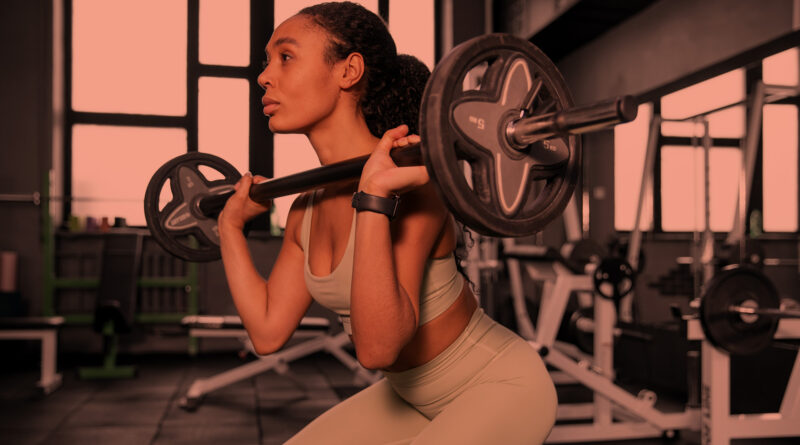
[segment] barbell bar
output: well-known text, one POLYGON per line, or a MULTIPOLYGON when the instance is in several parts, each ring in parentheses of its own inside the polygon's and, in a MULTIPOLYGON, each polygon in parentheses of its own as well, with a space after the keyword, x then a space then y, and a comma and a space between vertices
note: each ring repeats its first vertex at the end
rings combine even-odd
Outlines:
MULTIPOLYGON (((637 105, 632 95, 626 95, 591 105, 567 110, 538 117, 524 117, 510 121, 506 126, 506 136, 513 147, 524 145, 518 151, 524 154, 536 142, 557 136, 574 135, 606 128, 635 119, 637 112, 637 105)), ((355 158, 270 180, 252 186, 249 195, 252 200, 263 205, 268 205, 274 198, 315 189, 343 180, 358 178, 369 155, 355 158)), ((420 142, 393 149, 390 153, 393 160, 398 166, 408 166, 423 165, 420 142)), ((196 204, 204 216, 212 217, 217 216, 234 192, 230 191, 219 194, 202 197, 196 204)), ((568 154, 557 153, 554 157, 567 159, 568 154)), ((554 163, 556 169, 563 161, 558 160, 554 163)))
POLYGON ((752 266, 737 265, 726 268, 715 274, 714 278, 708 283, 700 300, 699 319, 705 336, 713 345, 734 355, 751 355, 760 353, 772 345, 780 319, 800 318, 800 310, 782 307, 780 297, 775 287, 763 272, 752 266))
POLYGON ((796 310, 776 308, 764 308, 745 306, 737 305, 733 305, 728 308, 730 312, 742 315, 751 315, 759 317, 773 317, 778 319, 787 318, 800 318, 800 311, 796 310))
MULTIPOLYGON (((476 232, 490 236, 518 237, 535 234, 562 213, 573 193, 580 174, 582 154, 579 134, 613 126, 636 118, 637 104, 633 97, 625 96, 582 107, 575 107, 564 80, 552 61, 530 42, 505 34, 492 34, 474 38, 455 47, 435 67, 423 93, 419 117, 420 143, 392 150, 392 157, 399 166, 424 165, 444 202, 456 218, 476 232)), ((216 216, 223 207, 240 175, 230 164, 211 155, 193 152, 169 161, 154 174, 145 193, 145 217, 155 239, 171 253, 190 261, 208 261, 220 258, 216 216), (223 176, 223 180, 210 180, 199 168, 204 166, 214 169, 223 176), (168 184, 173 199, 162 206, 160 199, 168 184)), ((253 185, 249 195, 254 201, 265 204, 275 197, 316 189, 331 183, 358 177, 368 157, 365 156, 253 185)))

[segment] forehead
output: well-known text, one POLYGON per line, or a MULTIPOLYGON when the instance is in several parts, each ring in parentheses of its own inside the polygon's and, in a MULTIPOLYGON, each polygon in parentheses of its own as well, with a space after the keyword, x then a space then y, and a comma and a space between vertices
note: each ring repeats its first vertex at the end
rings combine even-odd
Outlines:
POLYGON ((318 46, 327 39, 326 33, 309 18, 301 15, 296 15, 286 20, 277 27, 273 33, 267 45, 267 50, 281 44, 291 44, 297 46, 318 46))

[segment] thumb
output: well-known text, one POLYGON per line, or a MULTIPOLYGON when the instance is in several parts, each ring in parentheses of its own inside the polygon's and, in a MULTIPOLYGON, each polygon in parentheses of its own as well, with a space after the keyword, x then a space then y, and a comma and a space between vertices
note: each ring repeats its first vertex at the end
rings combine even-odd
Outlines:
POLYGON ((240 196, 245 195, 248 193, 253 180, 252 174, 250 172, 246 172, 235 185, 235 194, 240 196))
POLYGON ((387 151, 391 150, 393 144, 396 139, 404 137, 408 132, 408 125, 401 125, 386 131, 381 139, 377 145, 376 149, 381 150, 387 151))

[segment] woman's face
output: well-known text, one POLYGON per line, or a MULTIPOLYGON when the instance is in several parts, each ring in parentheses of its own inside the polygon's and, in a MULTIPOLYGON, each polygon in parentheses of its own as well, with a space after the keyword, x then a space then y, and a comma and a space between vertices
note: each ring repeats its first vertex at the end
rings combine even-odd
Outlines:
POLYGON ((329 37, 327 33, 305 16, 295 16, 286 20, 276 29, 266 47, 267 61, 266 67, 258 77, 258 82, 265 91, 262 101, 264 114, 270 116, 269 123, 270 130, 277 133, 305 133, 331 113, 335 107, 340 88, 335 80, 334 69, 325 59, 325 52, 329 37))

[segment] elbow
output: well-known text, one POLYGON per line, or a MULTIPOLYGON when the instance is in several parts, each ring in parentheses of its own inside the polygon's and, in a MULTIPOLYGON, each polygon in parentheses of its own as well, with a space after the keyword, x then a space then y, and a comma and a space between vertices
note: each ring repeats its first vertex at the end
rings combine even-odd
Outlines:
POLYGON ((257 355, 262 356, 271 354, 281 349, 285 343, 285 341, 276 341, 275 336, 259 335, 250 335, 249 337, 253 350, 257 355))
POLYGON ((391 348, 385 346, 373 345, 354 344, 358 362, 365 368, 371 370, 375 370, 384 369, 389 367, 396 362, 398 354, 394 352, 391 348))
POLYGON ((255 342, 251 340, 252 345, 255 353, 260 356, 263 356, 271 354, 275 352, 279 349, 270 344, 262 342, 255 342))
POLYGON ((396 360, 396 358, 392 358, 387 354, 377 355, 379 354, 362 354, 358 353, 357 356, 358 361, 361 365, 363 367, 369 370, 378 370, 385 369, 391 366, 396 360))

